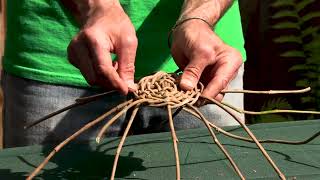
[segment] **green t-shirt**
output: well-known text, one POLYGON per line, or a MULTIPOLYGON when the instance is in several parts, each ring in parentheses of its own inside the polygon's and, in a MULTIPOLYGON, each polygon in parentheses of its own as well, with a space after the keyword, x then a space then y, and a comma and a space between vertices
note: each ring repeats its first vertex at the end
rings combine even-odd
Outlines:
MULTIPOLYGON (((88 86, 85 80, 78 69, 68 63, 66 50, 69 43, 79 30, 79 28, 68 11, 63 6, 59 0, 9 0, 7 3, 7 31, 5 53, 3 65, 5 71, 17 76, 49 83, 79 86, 88 86)), ((130 18, 136 30, 139 43, 136 59, 136 72, 135 76, 139 78, 157 71, 162 70, 168 72, 174 72, 177 68, 170 54, 170 51, 167 46, 167 34, 178 18, 183 0, 121 0, 121 4, 130 18)), ((238 49, 245 60, 246 57, 239 10, 238 0, 235 0, 233 5, 219 21, 215 28, 215 32, 228 44, 238 49)))

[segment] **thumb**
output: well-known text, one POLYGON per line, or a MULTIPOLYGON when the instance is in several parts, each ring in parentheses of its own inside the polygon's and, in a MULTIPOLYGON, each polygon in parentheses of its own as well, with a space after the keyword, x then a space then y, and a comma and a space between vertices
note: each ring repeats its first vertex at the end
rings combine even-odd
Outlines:
POLYGON ((129 90, 133 91, 136 90, 135 84, 134 83, 135 63, 136 52, 137 46, 137 42, 133 40, 131 41, 126 43, 124 47, 124 45, 117 49, 118 61, 118 68, 117 70, 120 77, 127 85, 129 89, 129 90))
POLYGON ((201 75, 207 64, 206 61, 199 59, 193 59, 193 60, 189 62, 189 63, 185 68, 181 78, 180 84, 180 88, 184 90, 192 90, 197 84, 201 76, 201 75))

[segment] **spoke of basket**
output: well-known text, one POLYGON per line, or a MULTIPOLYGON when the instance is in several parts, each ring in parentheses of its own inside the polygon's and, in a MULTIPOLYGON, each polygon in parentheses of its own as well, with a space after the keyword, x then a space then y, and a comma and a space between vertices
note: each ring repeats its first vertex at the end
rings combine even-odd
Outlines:
POLYGON ((255 94, 295 94, 304 93, 309 91, 312 89, 309 87, 306 88, 297 90, 274 90, 262 91, 246 90, 223 90, 222 93, 238 93, 255 94))
POLYGON ((145 99, 140 99, 135 101, 134 101, 127 106, 123 109, 111 119, 102 127, 98 134, 96 138, 96 142, 99 143, 100 143, 101 140, 106 131, 109 127, 110 126, 122 115, 129 109, 134 106, 138 104, 140 104, 148 101, 145 99))
MULTIPOLYGON (((318 132, 314 134, 310 137, 304 140, 300 141, 291 141, 287 140, 273 139, 257 140, 261 143, 269 143, 280 144, 295 145, 299 145, 306 144, 313 140, 319 136, 320 136, 320 131, 318 131, 318 132)), ((210 122, 209 121, 209 125, 213 128, 225 135, 232 138, 248 142, 253 143, 255 142, 251 139, 241 136, 233 134, 222 129, 210 122)))
POLYGON ((202 96, 201 97, 206 99, 217 105, 233 117, 244 129, 252 139, 260 150, 264 156, 272 166, 282 180, 286 179, 284 175, 277 166, 271 158, 263 147, 259 142, 255 136, 251 131, 240 119, 235 113, 227 108, 222 104, 216 100, 208 97, 202 96))
POLYGON ((62 108, 41 118, 31 123, 24 126, 24 129, 28 129, 46 120, 63 112, 78 106, 84 105, 93 101, 97 100, 101 97, 109 94, 115 91, 108 91, 110 92, 106 92, 99 94, 95 95, 81 98, 76 99, 76 102, 72 104, 62 108))
MULTIPOLYGON (((282 144, 295 145, 299 145, 306 144, 310 142, 319 136, 320 136, 320 131, 319 131, 307 139, 300 141, 292 141, 276 139, 273 139, 257 140, 261 143, 273 143, 282 144)), ((252 143, 254 143, 254 141, 252 139, 248 138, 228 132, 221 128, 217 126, 213 123, 209 121, 208 120, 209 125, 217 131, 227 136, 235 139, 244 141, 252 143)), ((200 119, 201 117, 197 114, 195 113, 191 110, 186 107, 184 107, 183 110, 195 116, 200 119)))
POLYGON ((105 92, 97 94, 90 96, 80 98, 76 99, 76 102, 91 102, 101 98, 102 97, 110 94, 115 92, 117 91, 113 90, 111 91, 105 92))
POLYGON ((114 108, 105 113, 94 120, 88 123, 76 132, 70 136, 54 148, 54 149, 45 159, 28 177, 27 180, 30 180, 34 178, 40 171, 49 161, 55 154, 67 144, 78 136, 82 133, 96 124, 103 120, 108 116, 113 113, 118 111, 122 108, 126 106, 134 100, 129 100, 120 104, 114 108))
POLYGON ((235 107, 230 104, 223 102, 220 103, 240 113, 248 114, 253 115, 258 115, 271 114, 282 113, 286 113, 303 114, 320 114, 320 112, 318 111, 312 111, 296 110, 292 110, 278 109, 262 111, 257 112, 255 111, 251 111, 240 109, 236 107, 235 107))
POLYGON ((121 139, 117 148, 117 149, 113 165, 112 172, 110 179, 113 180, 114 180, 115 175, 118 162, 119 157, 124 143, 128 133, 130 129, 134 119, 139 109, 139 103, 134 109, 130 118, 128 122, 128 124, 121 139))
POLYGON ((172 138, 174 151, 176 164, 176 179, 179 180, 180 180, 180 163, 178 147, 178 138, 177 138, 174 126, 172 115, 172 111, 170 105, 167 105, 168 116, 169 122, 172 138))
POLYGON ((203 115, 197 108, 190 104, 187 104, 187 106, 191 109, 199 116, 200 116, 200 120, 202 120, 209 131, 213 140, 224 154, 227 158, 234 169, 241 179, 244 180, 245 178, 236 164, 233 159, 228 152, 220 142, 213 131, 212 130, 208 122, 208 121, 203 115))
POLYGON ((61 113, 68 110, 81 105, 82 105, 86 104, 82 102, 77 102, 75 103, 70 105, 58 110, 43 117, 31 123, 24 126, 24 129, 28 129, 46 120, 48 120, 48 119, 61 113))

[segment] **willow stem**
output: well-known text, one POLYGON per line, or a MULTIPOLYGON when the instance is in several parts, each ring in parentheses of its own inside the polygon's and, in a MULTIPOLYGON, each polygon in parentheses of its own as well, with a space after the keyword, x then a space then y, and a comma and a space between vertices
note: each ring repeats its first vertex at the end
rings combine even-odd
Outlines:
POLYGON ((106 131, 109 127, 110 126, 117 120, 118 120, 119 117, 124 114, 127 110, 136 105, 147 101, 148 100, 142 99, 138 99, 140 100, 137 100, 131 103, 123 109, 111 119, 102 127, 98 134, 96 138, 96 142, 99 143, 100 143, 102 137, 105 133, 106 131))
MULTIPOLYGON (((269 143, 282 144, 295 145, 299 145, 306 144, 310 142, 320 135, 320 131, 317 132, 310 137, 304 140, 300 141, 291 141, 285 140, 273 139, 257 140, 261 143, 269 143)), ((209 125, 213 128, 218 132, 223 134, 227 136, 235 139, 244 141, 252 143, 254 143, 254 141, 252 139, 237 135, 234 134, 226 131, 223 129, 217 126, 213 123, 209 121, 208 120, 209 125)), ((186 107, 184 107, 183 110, 191 114, 200 119, 202 118, 197 114, 195 113, 190 109, 189 109, 186 107)))
POLYGON ((213 140, 221 150, 227 158, 234 169, 241 179, 244 180, 245 178, 236 164, 232 158, 229 154, 228 152, 220 142, 213 131, 212 130, 208 122, 208 121, 198 109, 192 105, 188 104, 186 105, 193 110, 200 118, 200 120, 202 120, 209 131, 213 139, 213 140))
POLYGON ((24 129, 28 129, 42 122, 47 120, 52 117, 57 115, 63 112, 76 107, 87 104, 94 101, 98 100, 100 97, 105 96, 111 93, 116 92, 114 91, 108 91, 110 92, 106 92, 99 94, 95 95, 81 98, 76 99, 76 102, 70 105, 58 110, 43 117, 31 123, 24 126, 24 129))
POLYGON ((262 115, 269 114, 286 113, 303 114, 320 114, 320 112, 318 111, 310 111, 296 110, 292 110, 278 109, 262 111, 257 112, 255 111, 251 111, 245 110, 238 108, 235 107, 230 104, 224 102, 220 103, 240 113, 254 115, 262 115))
POLYGON ((130 118, 128 122, 128 124, 122 137, 119 143, 116 153, 113 165, 112 172, 110 179, 113 180, 114 180, 117 166, 119 157, 124 143, 130 129, 132 125, 134 119, 139 109, 139 105, 137 105, 134 109, 130 118))
POLYGON ((274 169, 282 180, 286 179, 284 175, 277 166, 271 158, 263 147, 259 142, 252 132, 250 130, 241 120, 238 116, 233 113, 235 112, 233 112, 228 109, 222 104, 216 100, 208 97, 202 96, 201 97, 206 99, 217 105, 224 110, 234 118, 244 129, 252 139, 260 150, 264 156, 269 162, 274 169))
POLYGON ((277 94, 298 94, 307 92, 311 90, 311 88, 309 87, 306 88, 298 90, 274 90, 262 91, 246 90, 224 90, 220 92, 223 93, 238 93, 255 94, 270 94, 268 95, 277 94))
POLYGON ((88 123, 76 132, 70 136, 54 148, 54 149, 45 159, 28 177, 27 180, 30 180, 34 178, 40 171, 49 161, 55 154, 67 144, 78 136, 85 131, 98 123, 103 120, 108 116, 113 113, 118 111, 125 106, 132 102, 134 100, 130 100, 125 102, 124 102, 112 109, 100 116, 94 120, 88 123))
POLYGON ((105 92, 97 94, 90 96, 80 98, 76 99, 76 102, 91 102, 99 99, 104 96, 108 95, 112 93, 114 93, 117 91, 113 90, 111 91, 105 92))
POLYGON ((169 122, 172 138, 174 151, 176 164, 176 179, 179 180, 180 180, 180 164, 178 148, 178 139, 175 131, 172 115, 172 111, 170 105, 167 105, 168 115, 169 122))

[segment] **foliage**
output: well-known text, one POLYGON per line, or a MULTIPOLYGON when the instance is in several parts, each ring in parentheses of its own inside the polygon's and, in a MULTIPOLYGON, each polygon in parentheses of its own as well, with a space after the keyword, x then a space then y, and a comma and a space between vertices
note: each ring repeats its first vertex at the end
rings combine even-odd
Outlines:
MULTIPOLYGON (((286 108, 315 110, 320 108, 320 1, 314 0, 269 0, 269 33, 271 34, 272 42, 275 46, 278 63, 286 63, 290 66, 287 70, 295 85, 296 86, 291 88, 304 88, 308 86, 312 87, 312 92, 300 97, 296 100, 292 100, 292 97, 278 97, 267 100, 262 106, 262 110, 277 108, 286 108)), ((301 115, 296 117, 284 115, 265 116, 257 117, 252 122, 265 122, 301 119, 301 115)), ((308 116, 303 118, 313 119, 315 116, 308 116)))

